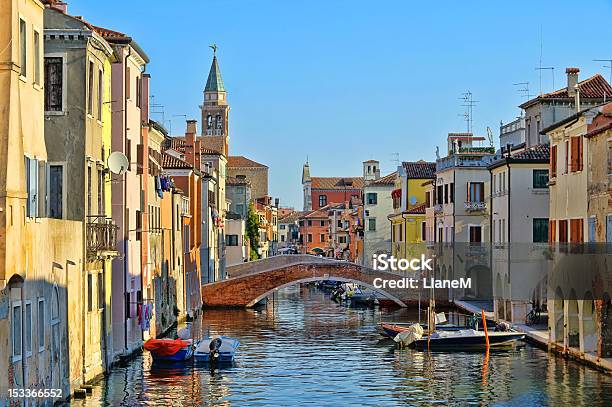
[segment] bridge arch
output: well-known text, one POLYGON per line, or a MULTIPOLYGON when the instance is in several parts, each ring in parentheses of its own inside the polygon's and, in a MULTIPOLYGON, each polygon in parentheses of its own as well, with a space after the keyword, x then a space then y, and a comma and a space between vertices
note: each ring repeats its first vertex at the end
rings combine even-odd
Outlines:
POLYGON ((283 284, 277 287, 273 288, 262 294, 261 294, 245 306, 252 307, 260 301, 279 289, 304 283, 327 280, 340 281, 344 283, 355 283, 364 286, 377 292, 383 295, 387 298, 394 301, 398 305, 401 307, 407 307, 407 305, 400 299, 382 289, 377 288, 370 284, 360 280, 352 279, 331 275, 325 278, 319 277, 310 277, 304 278, 283 284))
POLYGON ((381 289, 373 287, 375 280, 379 278, 385 280, 400 280, 409 276, 402 274, 376 270, 346 261, 342 261, 306 255, 283 255, 228 267, 229 278, 224 280, 202 285, 201 289, 203 305, 207 307, 250 307, 268 295, 281 288, 305 282, 325 280, 331 279, 346 282, 353 282, 372 289, 403 307, 418 304, 419 300, 428 301, 428 290, 413 288, 389 288, 381 289))

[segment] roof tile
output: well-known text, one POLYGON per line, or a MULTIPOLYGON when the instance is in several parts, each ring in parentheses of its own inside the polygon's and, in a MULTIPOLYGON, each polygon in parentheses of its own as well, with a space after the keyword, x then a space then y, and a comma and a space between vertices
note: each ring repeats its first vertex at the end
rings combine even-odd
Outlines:
POLYGON ((436 164, 432 162, 427 162, 423 160, 420 160, 416 162, 402 162, 402 165, 405 169, 407 173, 407 177, 410 179, 431 179, 435 178, 436 164))

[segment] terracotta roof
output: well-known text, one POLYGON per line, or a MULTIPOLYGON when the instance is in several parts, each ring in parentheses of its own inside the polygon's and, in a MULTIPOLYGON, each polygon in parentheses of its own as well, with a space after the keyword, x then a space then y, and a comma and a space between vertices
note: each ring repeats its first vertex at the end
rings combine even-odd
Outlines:
POLYGON ((288 215, 278 220, 278 223, 284 223, 282 224, 292 223, 296 222, 302 215, 305 212, 298 211, 294 211, 288 215))
POLYGON ((93 30, 97 32, 100 35, 105 38, 129 38, 129 36, 121 32, 93 25, 92 26, 93 30))
POLYGON ((365 184, 362 177, 311 177, 311 189, 330 190, 346 190, 344 189, 353 190, 359 190, 363 188, 365 184))
POLYGON ((394 185, 395 181, 397 178, 398 172, 397 174, 397 171, 387 175, 376 180, 371 182, 370 185, 394 185))
POLYGON ((594 129, 590 131, 586 134, 585 135, 586 138, 590 138, 602 133, 608 130, 612 130, 612 121, 607 124, 600 127, 594 129))
POLYGON ((406 171, 408 179, 433 179, 435 176, 436 164, 432 162, 427 162, 423 160, 420 160, 416 162, 402 162, 402 165, 406 171))
POLYGON ((250 185, 250 181, 245 178, 240 178, 228 176, 226 178, 226 185, 250 185))
POLYGON ((227 166, 234 168, 268 168, 267 166, 254 161, 243 156, 229 156, 227 166))
POLYGON ((541 144, 530 148, 526 149, 510 156, 511 160, 530 160, 543 161, 541 160, 549 161, 550 157, 550 153, 549 144, 541 144))
MULTIPOLYGON (((603 99, 604 96, 609 97, 612 95, 612 86, 599 74, 595 74, 595 75, 577 83, 578 87, 580 90, 580 97, 590 99, 603 99)), ((525 108, 533 104, 542 99, 557 99, 570 98, 566 87, 556 90, 556 91, 544 94, 530 100, 520 105, 521 108, 525 108)))
POLYGON ((162 167, 166 169, 190 169, 193 167, 189 163, 174 156, 163 152, 162 155, 162 167))
POLYGON ((426 204, 427 203, 421 203, 403 212, 406 214, 425 214, 426 204))

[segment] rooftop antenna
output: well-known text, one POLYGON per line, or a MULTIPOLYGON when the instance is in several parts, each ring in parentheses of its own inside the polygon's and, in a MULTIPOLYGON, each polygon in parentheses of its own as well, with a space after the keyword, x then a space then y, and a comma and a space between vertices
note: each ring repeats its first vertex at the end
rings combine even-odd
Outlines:
POLYGON ((526 97, 528 101, 532 96, 536 96, 534 95, 529 93, 529 82, 519 82, 517 83, 513 83, 513 86, 519 86, 521 87, 516 90, 520 95, 526 97))
POLYGON ((544 67, 540 66, 540 67, 534 69, 539 70, 540 74, 540 94, 542 94, 541 81, 541 72, 544 70, 550 70, 552 75, 552 84, 553 92, 555 89, 555 82, 554 67, 544 67))
POLYGON ((611 65, 603 65, 604 68, 609 68, 610 70, 609 83, 612 84, 612 59, 595 59, 592 61, 599 62, 607 62, 611 65))
POLYGON ((462 104, 466 109, 462 116, 466 119, 467 128, 467 133, 472 133, 473 129, 473 107, 480 101, 473 100, 473 94, 469 90, 463 93, 462 93, 460 99, 465 103, 462 104))
MULTIPOLYGON (((175 114, 171 116, 174 117, 182 117, 186 120, 187 119, 187 115, 185 114, 175 114)), ((171 129, 170 127, 170 134, 172 134, 171 129)))
POLYGON ((392 155, 393 157, 392 162, 395 163, 396 168, 400 166, 400 161, 399 156, 400 156, 399 152, 396 152, 392 153, 392 155))

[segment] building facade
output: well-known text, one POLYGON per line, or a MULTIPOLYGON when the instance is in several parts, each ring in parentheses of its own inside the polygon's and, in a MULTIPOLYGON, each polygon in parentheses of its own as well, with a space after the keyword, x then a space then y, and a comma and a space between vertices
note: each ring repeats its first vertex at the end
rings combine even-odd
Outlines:
MULTIPOLYGON (((302 178, 302 184, 304 203, 304 211, 308 211, 317 210, 329 204, 347 202, 354 198, 362 199, 362 191, 365 184, 363 177, 311 177, 309 164, 305 163, 303 167, 302 178)), ((377 166, 370 164, 370 175, 374 180, 375 174, 380 171, 377 166)))

